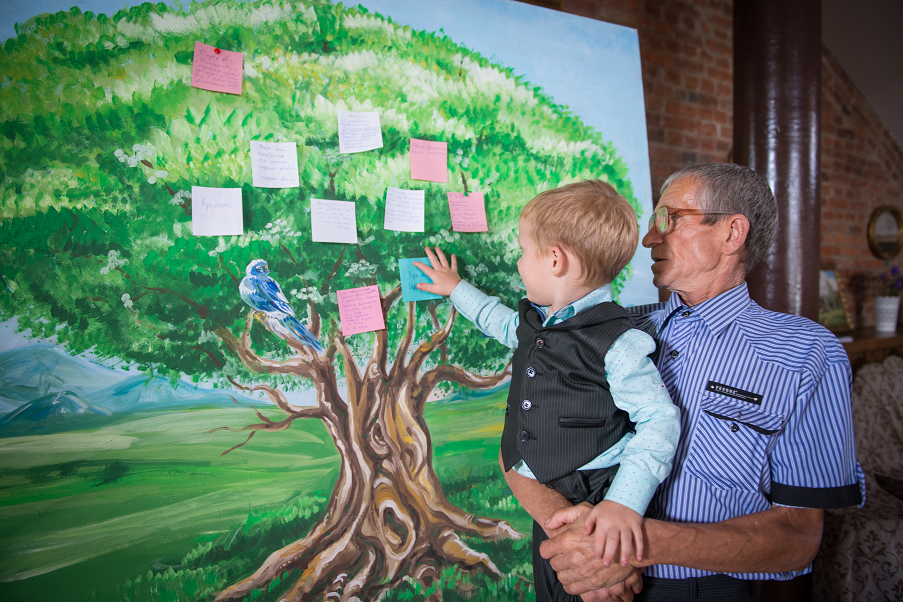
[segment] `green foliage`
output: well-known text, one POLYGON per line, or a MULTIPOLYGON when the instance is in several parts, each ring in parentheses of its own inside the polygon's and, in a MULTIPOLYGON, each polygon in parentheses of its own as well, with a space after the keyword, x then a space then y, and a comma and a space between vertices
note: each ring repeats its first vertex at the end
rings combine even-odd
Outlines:
MULTIPOLYGON (((128 602, 160 602, 198 600, 212 600, 215 593, 222 590, 232 582, 260 565, 272 552, 306 535, 326 506, 327 499, 318 492, 314 495, 302 497, 292 504, 272 512, 252 512, 245 523, 236 525, 213 540, 198 545, 185 556, 178 567, 170 567, 138 576, 126 582, 120 589, 121 600, 128 602)), ((267 592, 257 592, 249 597, 253 600, 268 600, 283 593, 298 576, 291 571, 272 581, 267 592)))
MULTIPOLYGON (((377 283, 384 292, 398 284, 397 257, 421 256, 423 244, 438 244, 461 257, 466 278, 512 305, 522 293, 513 263, 518 255, 514 229, 521 206, 540 191, 589 176, 605 178, 637 206, 624 164, 599 134, 508 70, 440 35, 399 26, 376 14, 319 0, 303 2, 212 0, 180 10, 146 3, 103 19, 74 9, 37 19, 32 27, 0 48, 0 319, 12 318, 41 338, 55 335, 74 352, 91 349, 102 357, 119 357, 162 373, 256 379, 228 355, 213 330, 222 326, 239 333, 247 312, 236 286, 250 260, 264 257, 302 319, 306 302, 315 302, 327 331, 338 321, 335 290, 377 283), (190 233, 190 186, 243 187, 246 235, 231 237, 195 237, 190 233), (189 86, 194 40, 245 53, 242 95, 212 93, 189 86), (301 188, 261 190, 250 186, 249 140, 298 141, 301 188), (349 247, 311 242, 309 220, 311 197, 355 201, 361 244, 349 247), (337 153, 336 109, 375 110, 381 114, 384 148, 348 156, 337 153), (385 186, 426 189, 426 234, 382 230, 385 186), (407 151, 410 136, 449 142, 449 185, 410 181, 407 151), (450 233, 445 192, 465 190, 486 192, 490 235, 450 233)), ((449 360, 478 370, 497 371, 505 351, 461 320, 448 344, 449 360)), ((275 357, 289 352, 281 342, 257 327, 254 347, 275 357)), ((386 320, 393 342, 402 335, 403 306, 386 320)), ((358 335, 350 342, 366 355, 371 335, 358 335)), ((426 311, 419 311, 418 337, 432 328, 426 311)), ((440 319, 450 306, 440 305, 440 319)))

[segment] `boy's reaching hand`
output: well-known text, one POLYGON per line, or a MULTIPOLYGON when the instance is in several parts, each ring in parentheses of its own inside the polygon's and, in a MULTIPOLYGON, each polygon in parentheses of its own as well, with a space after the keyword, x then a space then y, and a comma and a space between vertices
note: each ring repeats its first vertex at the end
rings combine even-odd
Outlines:
POLYGON ((450 263, 439 247, 435 247, 435 253, 427 246, 425 250, 432 266, 415 261, 414 265, 423 271, 426 276, 432 280, 433 284, 419 283, 417 288, 426 292, 447 296, 451 294, 461 279, 457 272, 457 264, 455 254, 451 255, 450 263))
POLYGON ((620 564, 627 566, 635 547, 637 561, 642 560, 643 550, 642 516, 635 511, 623 505, 613 501, 603 500, 591 510, 585 521, 585 535, 591 535, 595 529, 596 555, 603 560, 603 564, 609 566, 616 553, 619 545, 621 549, 620 564))

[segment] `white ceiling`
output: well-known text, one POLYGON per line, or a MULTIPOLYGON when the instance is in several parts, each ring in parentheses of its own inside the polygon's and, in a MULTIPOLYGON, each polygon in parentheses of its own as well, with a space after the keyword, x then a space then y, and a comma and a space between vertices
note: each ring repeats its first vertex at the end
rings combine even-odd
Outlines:
POLYGON ((823 40, 891 133, 899 146, 903 147, 903 0, 822 0, 822 30, 823 40))

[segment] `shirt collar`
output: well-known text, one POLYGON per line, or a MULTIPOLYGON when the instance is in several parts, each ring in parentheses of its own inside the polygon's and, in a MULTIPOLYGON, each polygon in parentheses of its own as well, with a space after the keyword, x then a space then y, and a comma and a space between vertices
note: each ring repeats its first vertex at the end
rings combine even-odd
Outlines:
POLYGON ((532 306, 539 312, 543 319, 543 326, 546 326, 550 323, 557 323, 572 317, 589 308, 604 302, 609 302, 613 300, 613 296, 610 284, 606 284, 592 291, 579 299, 560 309, 551 316, 547 316, 548 306, 541 306, 531 303, 532 306))
MULTIPOLYGON (((753 303, 749 295, 747 283, 745 281, 739 285, 687 310, 700 315, 712 333, 716 335, 722 331, 753 303)), ((675 310, 684 306, 677 292, 672 294, 665 308, 665 315, 669 315, 675 310)))

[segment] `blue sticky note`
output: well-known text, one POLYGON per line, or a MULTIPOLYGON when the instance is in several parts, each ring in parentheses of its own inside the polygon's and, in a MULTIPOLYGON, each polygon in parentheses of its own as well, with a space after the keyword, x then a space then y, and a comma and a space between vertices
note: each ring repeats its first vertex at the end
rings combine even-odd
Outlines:
POLYGON ((430 260, 426 257, 420 258, 401 258, 398 260, 402 291, 402 297, 404 302, 439 299, 443 296, 423 291, 416 288, 417 284, 423 282, 432 284, 432 282, 419 268, 414 265, 415 260, 430 266, 430 260))

